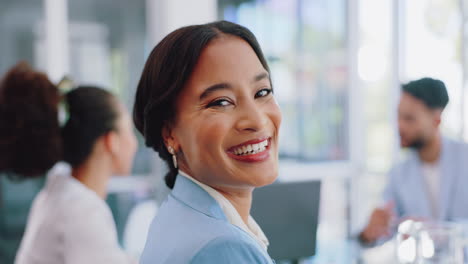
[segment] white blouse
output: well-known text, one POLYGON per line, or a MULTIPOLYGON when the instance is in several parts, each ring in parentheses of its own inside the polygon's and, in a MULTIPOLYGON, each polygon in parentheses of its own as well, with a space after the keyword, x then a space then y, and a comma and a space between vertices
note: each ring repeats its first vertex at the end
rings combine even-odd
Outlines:
POLYGON ((49 174, 45 186, 35 199, 31 208, 25 233, 16 256, 15 264, 92 264, 113 263, 118 264, 131 263, 130 259, 119 246, 117 236, 115 224, 110 210, 106 203, 94 192, 72 177, 69 168, 63 164, 57 164, 49 174))
POLYGON ((256 222, 250 214, 246 225, 240 215, 231 202, 220 193, 211 187, 198 181, 183 171, 179 170, 179 174, 189 179, 201 187, 217 201, 226 216, 228 222, 240 228, 250 235, 252 238, 258 242, 260 246, 266 250, 269 244, 269 242, 266 236, 260 227, 256 222))

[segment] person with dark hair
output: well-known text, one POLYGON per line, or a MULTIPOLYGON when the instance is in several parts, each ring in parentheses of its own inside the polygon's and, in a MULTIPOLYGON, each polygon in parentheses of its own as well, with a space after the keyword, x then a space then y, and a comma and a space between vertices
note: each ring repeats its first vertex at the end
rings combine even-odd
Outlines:
POLYGON ((430 78, 423 78, 403 85, 398 111, 398 123, 401 146, 411 150, 408 158, 391 169, 388 176, 388 182, 384 192, 385 206, 374 210, 367 225, 361 233, 359 237, 364 244, 373 244, 379 241, 383 241, 394 232, 393 228, 402 221, 408 219, 423 221, 456 221, 468 218, 468 194, 465 190, 468 185, 468 178, 464 174, 468 169, 468 145, 441 136, 440 125, 442 118, 442 113, 450 100, 445 85, 442 81, 430 78))
POLYGON ((167 35, 152 51, 146 63, 137 89, 134 110, 134 123, 146 140, 146 145, 154 149, 166 163, 169 169, 165 179, 168 187, 172 189, 167 199, 161 206, 151 226, 141 260, 141 264, 171 263, 273 263, 267 252, 268 240, 250 214, 252 195, 254 188, 272 183, 278 175, 278 138, 281 114, 273 93, 268 65, 254 35, 245 27, 225 21, 211 23, 180 28, 167 35))
POLYGON ((47 175, 46 184, 34 201, 29 215, 25 233, 15 259, 16 264, 130 263, 130 258, 126 256, 118 244, 115 226, 110 210, 104 200, 107 194, 107 183, 112 175, 125 175, 129 173, 136 148, 136 139, 133 133, 131 118, 124 106, 110 93, 97 87, 83 86, 74 89, 62 96, 57 86, 50 82, 46 75, 35 71, 25 63, 19 63, 6 74, 0 85, 0 171, 18 179, 25 179, 47 175), (62 126, 59 120, 59 114, 62 114, 62 126))

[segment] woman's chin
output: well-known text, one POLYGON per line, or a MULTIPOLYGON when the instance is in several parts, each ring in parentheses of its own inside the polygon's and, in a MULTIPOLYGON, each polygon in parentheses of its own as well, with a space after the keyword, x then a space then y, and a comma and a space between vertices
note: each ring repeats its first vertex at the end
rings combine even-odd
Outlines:
POLYGON ((273 172, 271 173, 264 173, 257 175, 256 175, 253 177, 255 180, 253 184, 254 187, 256 188, 265 186, 271 184, 277 179, 278 175, 278 173, 277 172, 273 172))

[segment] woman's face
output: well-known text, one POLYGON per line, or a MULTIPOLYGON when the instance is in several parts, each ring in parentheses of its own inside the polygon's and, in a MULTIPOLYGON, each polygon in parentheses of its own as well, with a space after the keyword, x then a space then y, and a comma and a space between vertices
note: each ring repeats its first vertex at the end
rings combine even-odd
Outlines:
POLYGON ((179 168, 198 180, 217 189, 230 188, 236 189, 257 187, 272 183, 276 179, 278 172, 278 134, 281 121, 281 113, 272 92, 268 74, 250 45, 239 37, 225 35, 212 41, 203 51, 191 76, 176 102, 176 117, 165 135, 166 142, 176 150, 179 168))
POLYGON ((117 120, 117 131, 115 132, 117 149, 115 159, 115 174, 120 175, 129 175, 131 170, 135 153, 137 149, 137 141, 133 129, 133 125, 129 114, 126 108, 125 108, 120 102, 118 106, 119 112, 119 117, 117 120))

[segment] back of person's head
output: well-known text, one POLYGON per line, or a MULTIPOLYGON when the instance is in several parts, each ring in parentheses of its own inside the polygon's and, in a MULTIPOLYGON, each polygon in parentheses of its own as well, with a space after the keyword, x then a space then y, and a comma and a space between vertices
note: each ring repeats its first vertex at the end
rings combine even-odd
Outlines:
POLYGON ((407 83, 402 85, 402 91, 407 93, 416 98, 420 100, 430 109, 439 109, 443 110, 447 105, 449 101, 449 98, 445 84, 441 81, 436 79, 428 78, 422 78, 422 79, 411 81, 407 83))
POLYGON ((83 164, 90 154, 97 139, 104 134, 116 129, 116 123, 119 113, 117 101, 112 94, 100 88, 88 86, 84 86, 74 89, 62 96, 57 86, 52 83, 45 74, 35 71, 25 63, 19 63, 6 73, 0 86, 0 171, 14 175, 18 178, 29 178, 42 176, 56 163, 62 160, 69 163, 72 167, 77 167, 83 164), (68 119, 62 128, 58 119, 60 105, 64 105, 62 111, 68 112, 68 119))
POLYGON ((166 148, 162 134, 163 127, 173 121, 176 112, 175 103, 177 97, 190 77, 204 48, 212 41, 227 35, 241 38, 251 46, 265 70, 269 72, 269 67, 254 34, 246 28, 237 24, 225 21, 219 21, 206 24, 189 26, 177 29, 165 37, 152 51, 147 61, 138 85, 133 112, 133 118, 136 127, 145 138, 146 146, 153 148, 166 163, 169 169, 165 179, 167 186, 173 188, 178 171, 173 164, 171 155, 166 148))
POLYGON ((99 137, 111 131, 116 130, 116 121, 119 117, 119 113, 117 107, 117 102, 113 95, 105 90, 90 86, 81 86, 72 90, 66 94, 64 99, 69 118, 62 129, 63 147, 63 159, 73 167, 77 167, 85 161, 91 152, 95 142, 99 137))

